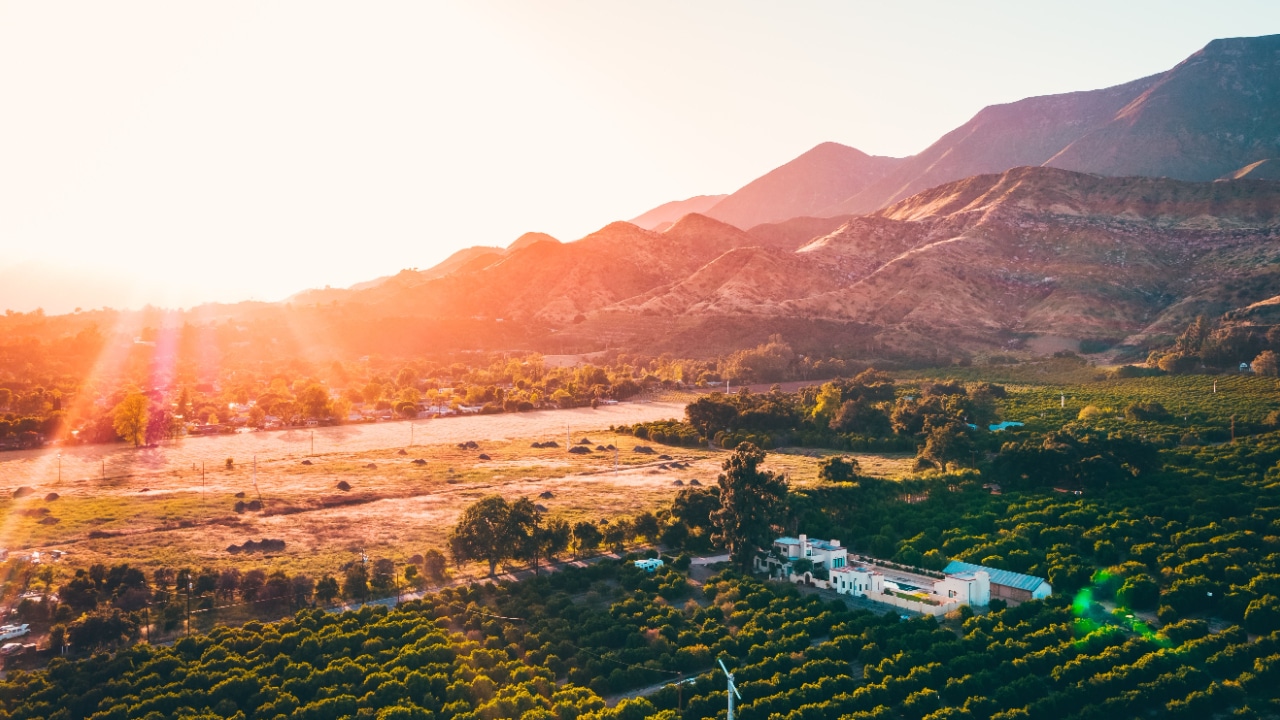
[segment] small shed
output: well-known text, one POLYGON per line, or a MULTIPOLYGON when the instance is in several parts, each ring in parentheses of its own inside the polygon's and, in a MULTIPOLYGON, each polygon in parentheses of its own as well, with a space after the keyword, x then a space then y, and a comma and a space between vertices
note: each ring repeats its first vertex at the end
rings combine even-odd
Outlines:
POLYGON ((634 561, 635 566, 640 569, 649 572, 654 572, 665 564, 661 558, 653 558, 651 559, 643 559, 634 561))
POLYGON ((943 571, 948 576, 984 571, 990 575, 990 599, 1001 599, 1014 604, 1033 599, 1042 599, 1052 594, 1052 587, 1045 579, 1020 573, 952 560, 943 571))

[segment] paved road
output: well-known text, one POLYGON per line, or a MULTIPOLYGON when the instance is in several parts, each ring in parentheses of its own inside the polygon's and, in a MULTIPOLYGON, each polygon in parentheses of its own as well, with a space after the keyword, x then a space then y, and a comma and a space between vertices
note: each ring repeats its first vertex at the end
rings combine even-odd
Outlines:
POLYGON ((565 429, 585 431, 638 422, 683 417, 684 404, 669 402, 607 404, 595 409, 552 410, 493 415, 452 417, 429 420, 387 422, 185 438, 163 443, 157 448, 135 449, 123 444, 56 447, 25 451, 0 452, 0 486, 40 485, 56 480, 60 471, 63 480, 78 480, 141 474, 191 467, 202 462, 221 465, 228 456, 243 464, 256 455, 261 460, 301 457, 314 453, 357 452, 409 446, 411 437, 415 445, 448 444, 470 440, 480 441, 543 437, 564 443, 565 429))

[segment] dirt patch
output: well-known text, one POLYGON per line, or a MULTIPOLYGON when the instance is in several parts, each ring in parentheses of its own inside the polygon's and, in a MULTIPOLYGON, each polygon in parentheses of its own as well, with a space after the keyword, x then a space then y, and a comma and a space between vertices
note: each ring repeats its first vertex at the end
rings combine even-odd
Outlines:
POLYGON ((200 476, 202 468, 208 477, 223 472, 225 458, 233 458, 237 466, 248 463, 256 456, 260 466, 266 461, 290 458, 296 465, 313 455, 367 452, 386 449, 386 459, 409 444, 411 433, 415 447, 472 441, 489 442, 520 438, 546 440, 563 439, 566 425, 585 432, 616 425, 683 417, 684 403, 624 403, 586 408, 443 418, 426 421, 402 421, 265 432, 249 432, 166 441, 157 447, 135 449, 124 444, 77 446, 20 451, 0 452, 0 485, 16 486, 40 478, 40 485, 52 485, 42 479, 58 477, 57 456, 60 452, 63 486, 89 479, 97 484, 128 483, 129 478, 155 473, 185 471, 200 476))

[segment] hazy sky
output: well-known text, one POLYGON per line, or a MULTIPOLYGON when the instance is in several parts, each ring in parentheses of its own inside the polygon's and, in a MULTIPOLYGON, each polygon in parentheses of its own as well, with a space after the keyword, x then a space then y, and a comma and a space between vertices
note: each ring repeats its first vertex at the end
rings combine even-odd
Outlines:
POLYGON ((666 201, 699 194, 729 192, 822 141, 837 141, 875 154, 915 154, 986 105, 1037 95, 1112 85, 1168 69, 1215 37, 1280 33, 1280 2, 1114 2, 709 2, 288 2, 0 2, 0 309, 66 311, 78 306, 189 305, 206 300, 280 299, 305 287, 343 286, 410 267, 426 268, 468 244, 507 244, 526 231, 539 229, 567 241, 666 201))

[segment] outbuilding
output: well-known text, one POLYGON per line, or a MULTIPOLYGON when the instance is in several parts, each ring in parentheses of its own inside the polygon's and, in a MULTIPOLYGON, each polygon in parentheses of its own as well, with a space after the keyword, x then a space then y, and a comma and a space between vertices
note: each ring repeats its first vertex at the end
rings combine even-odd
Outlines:
POLYGON ((943 571, 946 576, 960 576, 984 572, 989 575, 990 591, 990 598, 1003 600, 1008 603, 1015 604, 1034 599, 1042 599, 1050 596, 1053 592, 1050 583, 1045 579, 1020 573, 952 560, 943 571))

